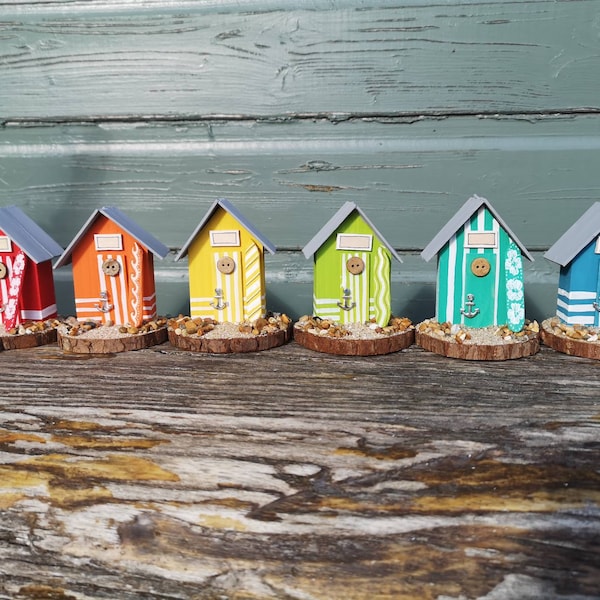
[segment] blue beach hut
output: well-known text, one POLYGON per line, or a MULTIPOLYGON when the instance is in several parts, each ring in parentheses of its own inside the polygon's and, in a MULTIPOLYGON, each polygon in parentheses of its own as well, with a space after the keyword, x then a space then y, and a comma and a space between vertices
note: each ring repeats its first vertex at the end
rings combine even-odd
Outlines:
POLYGON ((557 299, 557 317, 566 324, 579 324, 598 327, 600 323, 600 202, 596 202, 562 235, 544 255, 549 260, 560 265, 560 270, 557 299))

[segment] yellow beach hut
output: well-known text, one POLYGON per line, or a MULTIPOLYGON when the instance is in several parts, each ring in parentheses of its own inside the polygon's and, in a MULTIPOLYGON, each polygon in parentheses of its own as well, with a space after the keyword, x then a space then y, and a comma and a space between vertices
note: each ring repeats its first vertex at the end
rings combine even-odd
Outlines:
POLYGON ((209 317, 221 322, 241 322, 245 320, 254 320, 266 314, 266 300, 264 262, 264 249, 274 255, 276 247, 266 238, 226 199, 219 199, 214 202, 176 257, 175 262, 188 255, 190 296, 190 313, 192 317, 209 317))

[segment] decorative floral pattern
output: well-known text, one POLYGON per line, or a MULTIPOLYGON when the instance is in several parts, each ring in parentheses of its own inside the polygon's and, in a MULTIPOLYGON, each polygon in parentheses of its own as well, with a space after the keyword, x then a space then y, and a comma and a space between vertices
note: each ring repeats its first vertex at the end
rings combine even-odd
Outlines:
POLYGON ((520 324, 523 320, 525 315, 524 306, 518 303, 513 303, 509 305, 507 313, 508 320, 510 325, 520 324))
POLYGON ((509 301, 517 302, 522 300, 524 296, 524 289, 523 282, 518 279, 509 279, 507 282, 507 297, 509 301))
POLYGON ((507 296, 507 316, 509 328, 513 331, 519 331, 523 328, 525 317, 522 257, 519 249, 511 239, 509 245, 505 261, 505 267, 507 274, 506 288, 507 296))
POLYGON ((505 261, 505 268, 508 273, 513 276, 517 276, 522 274, 522 259, 519 250, 511 240, 505 261))

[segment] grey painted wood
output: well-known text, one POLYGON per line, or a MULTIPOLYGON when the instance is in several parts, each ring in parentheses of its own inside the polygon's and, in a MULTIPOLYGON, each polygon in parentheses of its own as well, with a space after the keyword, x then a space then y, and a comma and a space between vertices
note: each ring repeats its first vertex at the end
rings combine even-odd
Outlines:
POLYGON ((432 2, 372 0, 303 0, 294 3, 265 0, 223 0, 206 2, 128 2, 122 1, 1 3, 0 30, 0 119, 84 119, 134 115, 197 118, 219 115, 281 116, 326 114, 331 116, 519 112, 533 113, 600 109, 600 66, 598 44, 598 4, 596 0, 558 2, 554 0, 478 2, 473 0, 432 2))
POLYGON ((600 119, 595 116, 536 118, 462 118, 379 121, 359 120, 334 125, 326 121, 282 123, 230 122, 207 124, 167 124, 4 127, 0 144, 0 202, 20 205, 64 247, 93 211, 103 205, 116 205, 171 248, 180 248, 216 198, 227 197, 280 249, 300 250, 346 200, 358 203, 395 249, 422 249, 473 193, 486 197, 528 249, 547 249, 598 197, 597 161, 600 151, 600 119))

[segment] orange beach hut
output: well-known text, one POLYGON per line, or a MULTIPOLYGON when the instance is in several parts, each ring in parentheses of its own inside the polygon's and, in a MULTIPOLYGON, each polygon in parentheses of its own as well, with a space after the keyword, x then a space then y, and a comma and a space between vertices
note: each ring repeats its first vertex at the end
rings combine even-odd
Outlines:
POLYGON ((72 262, 76 315, 79 320, 91 320, 120 325, 128 324, 137 326, 156 317, 156 296, 154 276, 153 257, 165 258, 169 249, 116 207, 103 207, 93 213, 57 261, 54 269, 72 262))

